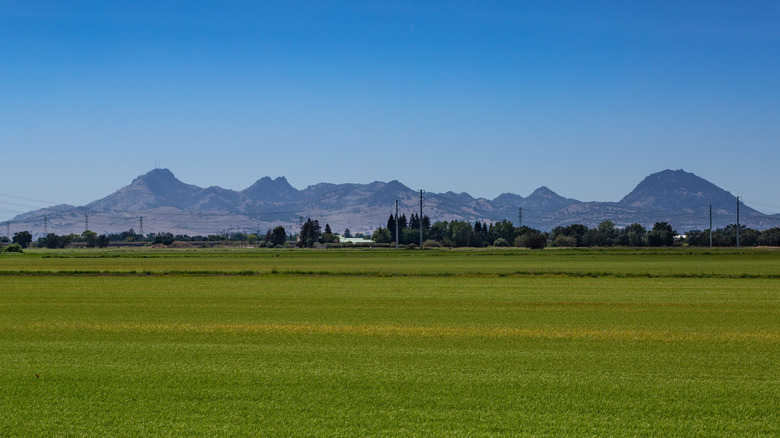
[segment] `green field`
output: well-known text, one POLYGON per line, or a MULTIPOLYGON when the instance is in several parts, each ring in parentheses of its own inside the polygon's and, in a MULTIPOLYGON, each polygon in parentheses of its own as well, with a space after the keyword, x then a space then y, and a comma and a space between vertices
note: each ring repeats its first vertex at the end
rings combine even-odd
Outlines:
POLYGON ((0 436, 312 436, 765 436, 780 435, 780 251, 628 250, 383 251, 146 250, 124 251, 34 251, 0 258, 0 436))

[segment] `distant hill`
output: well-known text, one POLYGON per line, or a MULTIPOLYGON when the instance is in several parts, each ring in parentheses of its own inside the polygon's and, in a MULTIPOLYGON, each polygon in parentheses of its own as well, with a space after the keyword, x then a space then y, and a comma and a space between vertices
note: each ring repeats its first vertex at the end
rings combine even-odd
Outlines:
MULTIPOLYGON (((338 233, 349 227, 352 232, 370 232, 377 227, 385 225, 398 199, 401 213, 408 215, 419 212, 419 191, 413 190, 398 181, 342 184, 321 183, 297 190, 283 176, 275 179, 263 177, 244 190, 236 191, 215 186, 204 188, 182 182, 168 169, 156 169, 134 179, 130 184, 103 198, 82 206, 60 205, 19 215, 11 221, 13 229, 26 229, 41 235, 44 227, 59 234, 83 231, 86 226, 99 233, 123 231, 132 228, 138 232, 171 232, 175 234, 203 235, 234 231, 261 231, 280 225, 295 232, 301 221, 310 217, 329 224, 338 233)), ((517 225, 521 208, 523 224, 546 231, 560 225, 579 223, 592 227, 609 218, 619 226, 639 223, 649 228, 655 222, 666 221, 681 232, 693 229, 705 229, 708 225, 709 205, 713 206, 713 220, 716 228, 735 222, 736 199, 732 194, 693 174, 680 170, 664 170, 647 177, 619 202, 583 202, 561 196, 543 185, 526 197, 507 192, 491 200, 473 197, 467 193, 424 193, 423 210, 433 220, 458 220, 494 222, 507 218, 517 225)), ((780 225, 780 215, 765 215, 743 204, 741 223, 760 230, 780 225)))
MULTIPOLYGON (((638 186, 618 203, 624 206, 654 211, 663 211, 700 214, 708 211, 711 204, 716 214, 731 214, 735 212, 736 206, 736 197, 708 181, 693 174, 680 170, 665 170, 646 177, 638 186)), ((743 206, 744 212, 752 214, 758 212, 746 206, 743 206)))

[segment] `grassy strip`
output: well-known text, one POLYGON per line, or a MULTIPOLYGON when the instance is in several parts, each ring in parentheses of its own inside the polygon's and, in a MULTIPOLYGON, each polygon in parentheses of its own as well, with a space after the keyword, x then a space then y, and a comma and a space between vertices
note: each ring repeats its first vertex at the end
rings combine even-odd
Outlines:
POLYGON ((301 323, 294 324, 232 323, 210 323, 198 324, 173 322, 129 323, 124 322, 104 323, 38 322, 23 325, 0 323, 0 329, 9 332, 15 330, 40 333, 46 330, 61 333, 67 332, 82 333, 87 331, 123 334, 214 334, 251 334, 272 333, 284 335, 296 334, 369 336, 415 338, 515 338, 581 340, 594 340, 678 342, 682 341, 699 342, 757 342, 780 343, 780 331, 701 331, 691 330, 679 331, 663 330, 617 329, 561 328, 524 328, 502 327, 415 325, 325 324, 301 323))
POLYGON ((356 277, 375 277, 379 278, 402 277, 456 277, 465 278, 484 277, 493 278, 516 277, 553 277, 576 278, 682 278, 745 279, 780 279, 780 274, 773 273, 765 274, 737 273, 669 273, 588 271, 584 272, 576 271, 523 271, 519 270, 509 273, 479 273, 427 272, 418 273, 377 271, 342 271, 320 270, 283 270, 273 269, 271 270, 86 270, 32 270, 0 271, 0 277, 23 277, 27 276, 42 277, 104 276, 133 277, 155 276, 159 277, 172 276, 205 277, 217 276, 234 277, 259 276, 264 277, 281 276, 356 277))

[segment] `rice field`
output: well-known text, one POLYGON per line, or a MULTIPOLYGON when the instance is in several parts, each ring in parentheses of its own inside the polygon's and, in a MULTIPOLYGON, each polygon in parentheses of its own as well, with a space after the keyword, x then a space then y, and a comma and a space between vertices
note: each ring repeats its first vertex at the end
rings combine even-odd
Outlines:
POLYGON ((780 254, 776 251, 676 251, 526 251, 257 251, 247 250, 145 251, 50 251, 0 258, 0 436, 632 436, 780 436, 780 254))

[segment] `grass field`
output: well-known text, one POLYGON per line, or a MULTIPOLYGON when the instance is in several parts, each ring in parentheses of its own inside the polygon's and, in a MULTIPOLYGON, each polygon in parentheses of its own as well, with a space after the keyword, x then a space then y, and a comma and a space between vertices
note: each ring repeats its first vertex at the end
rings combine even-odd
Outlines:
POLYGON ((364 251, 260 251, 238 250, 161 251, 52 251, 0 257, 0 436, 192 436, 367 436, 431 435, 466 436, 780 436, 780 252, 768 250, 728 251, 676 251, 364 251))

